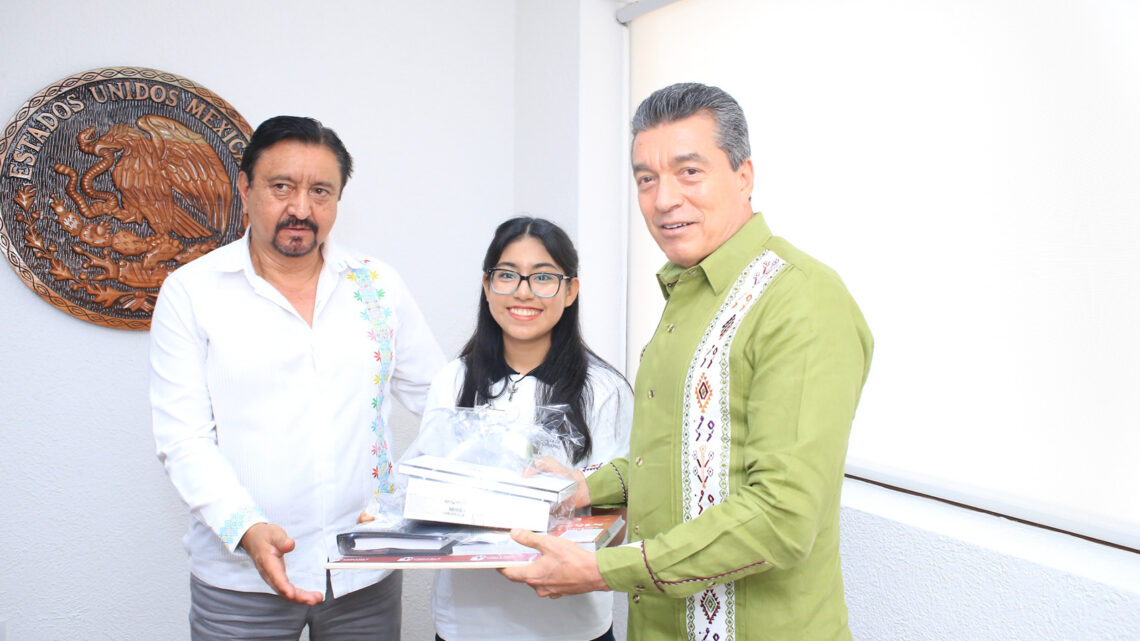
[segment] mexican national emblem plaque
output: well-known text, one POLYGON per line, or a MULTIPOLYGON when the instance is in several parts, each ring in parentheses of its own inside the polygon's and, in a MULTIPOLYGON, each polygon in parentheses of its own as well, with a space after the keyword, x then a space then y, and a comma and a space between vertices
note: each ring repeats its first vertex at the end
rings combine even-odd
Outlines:
POLYGON ((241 155, 252 133, 247 121, 225 101, 200 85, 173 74, 145 68, 116 67, 91 70, 68 77, 38 92, 17 110, 0 138, 0 249, 23 281, 44 300, 77 318, 109 327, 147 330, 160 285, 173 269, 239 237, 244 227, 236 184, 241 155))

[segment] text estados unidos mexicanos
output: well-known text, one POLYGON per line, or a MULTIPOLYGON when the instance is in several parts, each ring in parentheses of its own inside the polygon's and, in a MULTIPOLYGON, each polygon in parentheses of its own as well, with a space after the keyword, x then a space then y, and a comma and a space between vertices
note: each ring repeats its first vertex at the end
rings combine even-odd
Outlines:
POLYGON ((208 103, 192 93, 161 84, 138 81, 121 81, 85 87, 87 95, 70 93, 44 106, 30 119, 27 129, 14 144, 12 157, 6 174, 10 177, 32 181, 32 171, 37 161, 37 154, 59 125, 85 109, 88 104, 84 99, 102 103, 124 100, 147 100, 173 107, 182 106, 182 110, 200 121, 216 134, 221 142, 225 144, 235 161, 240 161, 246 142, 239 129, 208 103))

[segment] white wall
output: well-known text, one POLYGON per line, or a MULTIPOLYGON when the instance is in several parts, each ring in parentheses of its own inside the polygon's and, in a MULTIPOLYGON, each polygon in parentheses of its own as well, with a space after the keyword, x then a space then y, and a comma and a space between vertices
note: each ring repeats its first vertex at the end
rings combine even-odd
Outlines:
POLYGON ((856 641, 1134 641, 1140 638, 1140 555, 987 514, 964 510, 933 500, 900 493, 855 480, 845 482, 843 494, 841 550, 851 630, 856 641))
POLYGON ((520 2, 517 20, 515 170, 515 205, 519 212, 551 219, 563 226, 575 241, 580 255, 581 311, 586 340, 595 351, 620 368, 624 363, 625 337, 625 259, 628 231, 625 198, 629 181, 626 150, 626 30, 614 20, 615 0, 584 0, 580 2, 520 2))
MULTIPOLYGON (((0 39, 0 118, 6 119, 32 94, 64 77, 89 68, 127 65, 152 67, 193 79, 228 100, 253 125, 280 113, 313 115, 338 131, 356 160, 356 177, 347 185, 334 235, 393 263, 408 281, 446 353, 454 354, 472 329, 482 254, 496 224, 521 210, 552 217, 581 241, 579 179, 595 173, 612 189, 622 158, 601 158, 582 170, 578 134, 601 127, 593 113, 621 103, 620 31, 607 0, 543 4, 503 0, 419 2, 374 1, 313 3, 289 0, 242 3, 207 0, 176 9, 141 0, 96 4, 71 0, 45 5, 4 0, 0 39), (578 63, 585 31, 603 38, 615 58, 578 63), (546 132, 541 146, 527 142, 546 132), (587 95, 582 76, 594 82, 587 95)), ((186 639, 189 576, 180 542, 188 517, 154 455, 146 387, 147 333, 106 329, 77 320, 42 302, 7 266, 0 266, 0 515, 0 639, 186 639), (67 553, 43 554, 43 546, 67 542, 67 553)), ((584 291, 586 335, 611 359, 624 348, 620 282, 594 296, 592 283, 584 291)), ((430 638, 424 575, 405 584, 405 637, 430 638)), ((584 271, 623 274, 622 254, 583 250, 584 271)), ((404 412, 394 418, 398 449, 409 441, 417 424, 404 412)), ((621 204, 622 195, 602 192, 603 201, 621 204)))

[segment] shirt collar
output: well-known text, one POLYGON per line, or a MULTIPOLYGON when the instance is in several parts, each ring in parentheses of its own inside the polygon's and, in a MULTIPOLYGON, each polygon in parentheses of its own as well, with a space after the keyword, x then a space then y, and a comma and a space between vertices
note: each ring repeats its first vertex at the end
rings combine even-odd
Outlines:
POLYGON ((326 265, 331 265, 338 272, 366 268, 368 261, 361 256, 354 253, 343 247, 334 240, 330 235, 326 239, 322 247, 323 255, 326 265))
POLYGON ((543 383, 552 387, 554 383, 558 378, 558 372, 553 371, 553 367, 549 363, 544 361, 544 362, 527 374, 527 376, 531 376, 543 383))
POLYGON ((694 267, 687 268, 669 261, 656 274, 664 297, 668 298, 677 282, 696 278, 704 278, 718 295, 725 289, 733 284, 747 262, 759 254, 758 250, 767 244, 773 235, 761 214, 756 211, 752 218, 731 237, 694 267))
POLYGON ((535 368, 523 376, 506 363, 505 358, 500 357, 500 362, 499 371, 491 373, 496 376, 501 380, 513 377, 521 377, 517 380, 527 377, 532 377, 541 382, 551 386, 558 379, 558 374, 552 370, 553 368, 545 361, 535 368))
POLYGON ((245 270, 252 273, 252 265, 249 250, 249 232, 248 227, 241 237, 216 251, 216 269, 223 272, 236 272, 245 270))

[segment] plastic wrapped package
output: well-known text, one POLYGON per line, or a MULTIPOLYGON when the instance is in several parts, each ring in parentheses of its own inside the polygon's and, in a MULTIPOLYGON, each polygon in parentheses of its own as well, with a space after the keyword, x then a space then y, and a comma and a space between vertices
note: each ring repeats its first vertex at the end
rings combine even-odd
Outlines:
POLYGON ((568 468, 571 464, 573 447, 582 445, 580 438, 569 427, 567 417, 568 405, 536 406, 534 416, 521 416, 514 413, 483 406, 472 408, 437 408, 426 412, 419 435, 400 459, 405 460, 423 454, 512 470, 522 470, 538 456, 550 456, 568 468))
POLYGON ((395 493, 383 496, 371 510, 380 525, 396 524, 404 517, 492 527, 523 527, 542 532, 573 516, 572 496, 576 487, 572 480, 545 472, 533 474, 533 462, 542 456, 552 459, 566 468, 571 468, 574 448, 581 446, 580 437, 569 428, 566 406, 538 406, 534 416, 521 416, 483 406, 474 408, 437 408, 426 413, 418 436, 396 464, 395 493))

